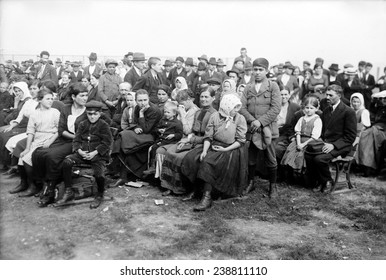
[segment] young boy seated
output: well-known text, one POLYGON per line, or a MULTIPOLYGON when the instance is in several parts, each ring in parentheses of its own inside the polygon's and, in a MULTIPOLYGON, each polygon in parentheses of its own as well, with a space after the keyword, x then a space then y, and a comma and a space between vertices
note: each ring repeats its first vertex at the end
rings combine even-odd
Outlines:
POLYGON ((130 125, 133 124, 134 111, 136 104, 134 94, 136 93, 129 92, 126 96, 126 100, 127 106, 124 110, 122 115, 121 122, 121 130, 130 129, 130 125))
POLYGON ((177 106, 176 102, 171 101, 167 101, 164 106, 164 113, 163 117, 160 121, 156 128, 155 143, 150 147, 149 151, 149 169, 144 171, 143 173, 146 177, 146 175, 154 174, 156 169, 155 163, 156 150, 161 146, 177 143, 181 139, 183 135, 183 126, 181 121, 177 119, 177 106))
POLYGON ((91 209, 99 207, 102 201, 105 188, 105 180, 104 173, 106 164, 110 158, 110 151, 113 141, 109 126, 104 120, 100 119, 103 103, 94 100, 89 102, 85 105, 88 119, 81 122, 75 134, 75 137, 73 141, 73 153, 65 158, 63 164, 63 174, 65 189, 64 197, 56 203, 60 205, 74 199, 74 192, 72 188, 72 168, 75 164, 84 163, 89 163, 91 165, 97 185, 97 193, 94 200, 90 206, 91 209))

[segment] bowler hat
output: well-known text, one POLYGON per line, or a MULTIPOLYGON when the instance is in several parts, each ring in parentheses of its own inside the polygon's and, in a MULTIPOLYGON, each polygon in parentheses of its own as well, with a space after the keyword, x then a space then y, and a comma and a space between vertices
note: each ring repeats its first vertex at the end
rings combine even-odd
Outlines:
POLYGON ((107 59, 105 63, 105 66, 108 67, 108 65, 113 64, 116 66, 118 65, 118 62, 116 60, 112 59, 107 59))
POLYGON ((181 61, 179 62, 184 63, 184 59, 180 56, 179 55, 176 59, 176 61, 181 61))
POLYGON ((88 56, 89 60, 95 60, 96 62, 97 58, 97 54, 93 52, 92 51, 89 57, 88 56))
POLYGON ((145 61, 145 57, 144 53, 136 52, 133 55, 133 60, 131 61, 135 62, 140 61, 145 61))
POLYGON ((203 54, 204 55, 200 55, 202 56, 197 58, 200 60, 205 60, 208 64, 208 59, 207 55, 203 54))
POLYGON ((171 64, 170 60, 165 60, 165 62, 163 66, 166 67, 171 67, 172 66, 172 62, 171 64))
POLYGON ((233 67, 232 68, 232 69, 227 71, 226 74, 228 77, 231 72, 238 74, 237 75, 241 74, 240 73, 240 72, 237 68, 233 67))
POLYGON ((207 84, 214 84, 221 85, 222 81, 218 78, 213 76, 214 77, 212 77, 207 80, 207 84))
POLYGON ((332 65, 331 63, 331 65, 328 69, 336 71, 336 72, 340 70, 338 64, 333 63, 332 65))
POLYGON ((86 110, 90 111, 93 110, 100 111, 103 106, 104 105, 100 102, 95 100, 92 100, 90 101, 85 104, 86 110))
POLYGON ((217 66, 226 66, 226 65, 220 57, 217 61, 217 66))
POLYGON ((188 57, 185 62, 185 65, 193 66, 194 64, 193 63, 193 59, 189 57, 188 57))
POLYGON ((56 63, 62 63, 61 59, 59 58, 57 58, 55 62, 56 63))
MULTIPOLYGON (((269 65, 269 63, 267 59, 263 58, 258 58, 253 61, 253 67, 258 66, 262 67, 266 69, 268 69, 269 65)), ((280 69, 280 65, 279 63, 279 67, 280 69)))
POLYGON ((206 69, 206 64, 203 62, 199 62, 198 65, 198 69, 196 70, 201 71, 205 71, 206 69))
POLYGON ((217 65, 217 61, 216 61, 215 57, 211 57, 209 60, 209 64, 213 65, 217 65))

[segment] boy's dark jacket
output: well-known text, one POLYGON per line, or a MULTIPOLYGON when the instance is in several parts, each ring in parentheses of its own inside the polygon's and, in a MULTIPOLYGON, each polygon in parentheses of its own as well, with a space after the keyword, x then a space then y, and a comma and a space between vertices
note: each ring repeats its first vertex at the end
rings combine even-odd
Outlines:
POLYGON ((93 124, 87 119, 81 122, 76 132, 75 137, 73 141, 73 152, 77 152, 79 148, 80 149, 91 152, 97 150, 99 155, 101 159, 110 160, 110 151, 112 146, 113 140, 109 125, 103 120, 99 117, 98 121, 93 124))
POLYGON ((155 129, 156 134, 154 135, 156 140, 156 143, 161 143, 158 145, 165 145, 169 144, 176 143, 182 138, 183 134, 183 126, 181 121, 176 118, 178 117, 175 117, 171 120, 167 120, 166 118, 162 118, 157 126, 156 131, 155 129), (175 134, 175 136, 171 139, 165 139, 165 137, 171 134, 175 134), (165 131, 162 135, 159 133, 159 129, 165 129, 165 131))

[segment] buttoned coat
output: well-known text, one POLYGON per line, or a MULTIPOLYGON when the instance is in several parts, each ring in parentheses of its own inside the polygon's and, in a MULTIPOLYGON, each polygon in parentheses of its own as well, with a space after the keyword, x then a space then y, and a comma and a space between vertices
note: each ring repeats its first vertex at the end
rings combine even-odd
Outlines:
MULTIPOLYGON (((47 63, 43 71, 42 76, 40 80, 42 82, 49 80, 53 81, 57 86, 58 84, 58 79, 56 71, 56 69, 48 63, 47 63)), ((36 72, 37 74, 39 73, 42 66, 38 67, 36 72)))
POLYGON ((262 82, 262 83, 258 92, 256 93, 255 82, 246 86, 242 96, 241 97, 242 107, 240 113, 244 116, 249 126, 253 121, 257 120, 261 123, 262 127, 269 126, 271 129, 273 138, 277 138, 279 134, 278 128, 276 120, 281 109, 281 96, 280 92, 279 87, 275 82, 269 81, 266 77, 262 82))
POLYGON ((95 64, 95 68, 93 72, 94 73, 89 73, 89 71, 90 65, 86 66, 84 69, 83 73, 83 77, 87 76, 91 77, 91 75, 96 74, 102 75, 103 71, 103 69, 97 64, 95 64))
POLYGON ((140 77, 134 86, 132 90, 135 92, 140 89, 145 89, 149 94, 149 98, 151 103, 158 104, 158 99, 157 95, 158 91, 158 86, 161 84, 165 84, 166 86, 166 82, 161 74, 162 73, 157 73, 157 76, 158 82, 155 80, 150 70, 148 70, 144 75, 140 77))
POLYGON ((322 128, 322 139, 327 143, 334 144, 334 150, 330 153, 335 157, 344 154, 346 154, 350 152, 352 148, 352 145, 356 137, 357 122, 356 117, 355 111, 350 107, 346 105, 341 101, 330 116, 330 107, 328 107, 323 111, 322 118, 323 127, 322 128))
POLYGON ((126 82, 130 83, 133 88, 134 86, 141 76, 141 75, 138 74, 134 67, 136 66, 134 66, 125 74, 124 78, 124 82, 126 82))

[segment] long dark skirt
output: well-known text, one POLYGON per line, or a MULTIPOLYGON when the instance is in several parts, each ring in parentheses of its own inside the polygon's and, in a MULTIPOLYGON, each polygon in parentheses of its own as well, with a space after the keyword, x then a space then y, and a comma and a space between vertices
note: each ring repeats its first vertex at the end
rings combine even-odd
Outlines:
POLYGON ((245 144, 239 148, 225 152, 220 152, 210 149, 206 156, 200 164, 197 175, 197 179, 200 179, 209 184, 215 189, 221 193, 231 196, 235 196, 240 195, 247 185, 247 170, 248 172, 246 157, 246 151, 245 144))
POLYGON ((47 181, 56 181, 58 182, 62 180, 62 166, 64 158, 68 155, 72 154, 72 142, 68 142, 61 140, 57 140, 48 148, 40 148, 36 149, 32 155, 32 159, 33 167, 35 173, 38 177, 47 181))
POLYGON ((176 152, 177 144, 169 148, 166 152, 162 167, 161 180, 161 186, 172 191, 176 194, 182 194, 188 192, 188 187, 184 180, 184 176, 182 172, 182 163, 185 157, 189 155, 194 157, 198 152, 198 158, 201 153, 203 146, 202 144, 197 145, 194 149, 190 151, 186 151, 178 153, 176 152))
POLYGON ((10 131, 3 133, 5 132, 0 133, 0 163, 4 164, 5 165, 9 165, 11 162, 11 157, 10 153, 5 147, 5 145, 10 138, 16 135, 26 132, 26 128, 21 128, 15 127, 10 131))

